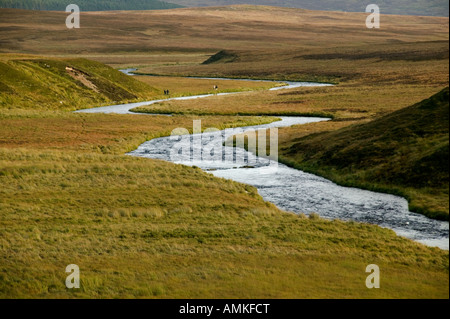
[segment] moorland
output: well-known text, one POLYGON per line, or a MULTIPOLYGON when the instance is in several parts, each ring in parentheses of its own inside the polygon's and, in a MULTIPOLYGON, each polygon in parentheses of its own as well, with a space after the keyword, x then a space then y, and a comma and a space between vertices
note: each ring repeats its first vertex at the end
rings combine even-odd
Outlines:
MULTIPOLYGON (((430 109, 449 115, 443 89, 448 86, 448 18, 384 16, 381 30, 365 29, 365 14, 315 11, 257 6, 222 7, 130 12, 82 12, 80 29, 68 30, 64 24, 66 13, 0 9, 0 121, 1 232, 0 237, 0 296, 6 298, 108 298, 112 297, 143 298, 448 298, 448 252, 397 236, 393 231, 372 225, 320 219, 317 215, 306 216, 298 212, 283 212, 261 198, 254 187, 216 178, 198 169, 154 160, 134 158, 123 155, 148 139, 168 135, 174 127, 191 127, 193 119, 203 119, 205 126, 226 127, 271 122, 280 114, 327 115, 334 121, 280 129, 280 148, 284 161, 307 166, 309 170, 329 177, 343 183, 362 172, 338 167, 325 154, 329 148, 338 147, 339 137, 351 136, 363 142, 363 136, 351 135, 368 127, 407 115, 416 119, 409 129, 419 130, 424 105, 438 105, 430 109), (216 81, 183 79, 179 76, 199 76, 331 82, 333 87, 296 89, 289 91, 268 91, 264 89, 278 84, 236 81, 218 85, 226 91, 248 91, 235 96, 216 97, 195 101, 169 101, 140 110, 145 112, 176 111, 176 117, 156 116, 71 113, 75 109, 160 98, 166 88, 178 95, 209 93, 216 81), (382 290, 365 288, 365 266, 378 263, 383 272, 382 290), (65 289, 65 265, 76 263, 82 269, 81 290, 65 289), (138 73, 159 75, 127 77, 116 69, 134 67, 138 73), (305 157, 321 163, 320 168, 304 161, 305 157)), ((440 172, 443 183, 427 193, 421 185, 413 185, 409 198, 412 208, 435 217, 448 215, 448 169, 440 172)), ((433 127, 426 122, 430 140, 417 140, 425 155, 439 149, 448 150, 448 126, 433 127)), ((406 144, 401 152, 412 152, 412 144, 406 144)), ((402 161, 395 161, 397 171, 402 172, 402 161)), ((396 184, 395 193, 409 191, 396 184)), ((376 187, 362 181, 357 187, 376 187)), ((415 152, 418 164, 423 159, 415 152)), ((349 153, 340 152, 341 160, 349 153)))

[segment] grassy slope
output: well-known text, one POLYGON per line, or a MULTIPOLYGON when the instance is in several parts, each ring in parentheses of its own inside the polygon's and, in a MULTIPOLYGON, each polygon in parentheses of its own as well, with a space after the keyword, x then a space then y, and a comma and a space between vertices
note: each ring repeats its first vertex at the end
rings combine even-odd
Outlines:
POLYGON ((0 60, 0 108, 21 108, 64 109, 71 110, 105 104, 146 99, 156 96, 156 90, 151 87, 101 63, 84 59, 55 59, 28 57, 16 57, 9 55, 1 55, 0 60), (74 78, 66 71, 66 67, 74 68, 85 73, 84 77, 97 88, 97 92, 79 80, 74 78))
POLYGON ((315 134, 292 141, 281 143, 281 156, 283 160, 303 169, 321 174, 343 184, 381 190, 388 190, 406 196, 410 201, 412 209, 426 214, 431 217, 448 220, 448 193, 449 173, 448 169, 449 133, 449 88, 418 104, 411 106, 365 124, 356 125, 329 132, 315 134))

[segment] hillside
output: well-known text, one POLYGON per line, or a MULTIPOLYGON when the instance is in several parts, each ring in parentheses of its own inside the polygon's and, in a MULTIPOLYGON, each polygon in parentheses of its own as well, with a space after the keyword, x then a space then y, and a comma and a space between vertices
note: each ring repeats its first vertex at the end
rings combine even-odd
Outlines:
MULTIPOLYGON (((166 2, 155 0, 106 0, 108 1, 100 0, 77 0, 76 3, 82 11, 96 11, 119 10, 150 10, 171 9, 180 7, 182 6, 166 2)), ((67 6, 70 2, 62 0, 0 0, 0 8, 11 8, 33 10, 64 11, 67 6)))
MULTIPOLYGON (((352 12, 365 12, 365 8, 370 2, 347 0, 171 0, 170 2, 182 5, 187 7, 198 6, 220 6, 240 4, 265 5, 283 7, 302 8, 312 10, 339 11, 352 12)), ((382 13, 404 15, 446 16, 449 16, 449 4, 448 0, 381 0, 376 2, 379 6, 382 13)))
POLYGON ((110 104, 125 101, 137 100, 154 96, 156 91, 151 87, 101 63, 83 59, 61 59, 26 57, 13 57, 9 55, 2 55, 0 59, 0 108, 9 108, 13 107, 30 108, 70 109, 70 110, 104 104, 110 104))
POLYGON ((335 131, 316 134, 301 138, 290 146, 282 145, 282 156, 285 161, 299 167, 322 175, 344 184, 376 189, 380 189, 404 195, 410 200, 412 209, 432 217, 448 220, 449 144, 449 88, 446 89, 424 101, 365 124, 351 126, 335 131))
MULTIPOLYGON (((271 122, 267 117, 238 117, 231 114, 242 110, 254 114, 286 112, 332 114, 335 120, 279 130, 281 143, 299 143, 298 130, 329 131, 361 121, 367 122, 420 101, 448 85, 448 18, 385 16, 383 29, 368 31, 364 26, 365 14, 330 12, 268 7, 237 6, 233 7, 170 10, 86 12, 82 15, 81 29, 67 29, 64 23, 66 12, 0 9, 0 52, 0 89, 3 97, 0 113, 0 298, 240 298, 244 299, 311 298, 449 298, 448 251, 430 247, 396 235, 394 231, 374 225, 323 219, 313 214, 308 218, 300 212, 288 213, 263 200, 254 187, 216 178, 200 169, 161 161, 124 155, 145 141, 170 134, 177 127, 191 128, 194 120, 202 119, 202 127, 226 128, 271 122), (194 111, 207 107, 210 115, 156 116, 73 113, 73 109, 131 98, 163 98, 162 91, 169 87, 171 94, 207 93, 218 82, 170 77, 140 77, 147 85, 135 82, 139 77, 128 77, 92 59, 116 68, 133 67, 150 74, 227 75, 246 77, 336 79, 338 86, 274 91, 259 90, 257 81, 251 85, 252 92, 192 100, 194 111), (382 272, 382 289, 367 289, 365 269, 370 262, 379 265, 382 272), (79 264, 81 272, 81 289, 66 289, 66 265, 79 264), (53 58, 18 55, 23 53, 45 55, 53 58), (284 131, 295 132, 286 142, 284 131)), ((246 82, 219 83, 220 90, 246 90, 246 82)))
MULTIPOLYGON (((292 57, 303 55, 319 55, 331 49, 334 54, 374 51, 379 51, 393 46, 397 47, 408 46, 410 51, 414 51, 414 46, 425 42, 448 41, 449 35, 448 18, 397 16, 387 16, 383 18, 383 28, 375 31, 365 28, 366 14, 316 11, 258 6, 236 6, 219 8, 193 8, 169 10, 93 12, 83 12, 80 29, 68 30, 64 22, 67 16, 66 12, 0 9, 0 52, 8 52, 56 55, 58 54, 84 56, 95 53, 100 62, 130 63, 135 62, 140 66, 148 65, 151 57, 157 55, 158 59, 164 58, 166 63, 161 63, 160 67, 182 67, 184 62, 192 65, 191 57, 197 53, 202 57, 194 56, 195 61, 203 62, 211 55, 223 50, 251 51, 255 53, 263 53, 269 51, 262 63, 270 62, 279 51, 295 53, 280 66, 286 65, 292 69, 291 61, 292 57), (185 59, 180 61, 179 65, 173 65, 174 60, 168 56, 162 58, 161 53, 185 53, 185 59), (117 58, 109 59, 108 54, 118 54, 117 58), (124 52, 130 53, 125 57, 124 52)), ((328 57, 318 57, 326 61, 328 57)), ((261 64, 254 69, 261 69, 261 64)))

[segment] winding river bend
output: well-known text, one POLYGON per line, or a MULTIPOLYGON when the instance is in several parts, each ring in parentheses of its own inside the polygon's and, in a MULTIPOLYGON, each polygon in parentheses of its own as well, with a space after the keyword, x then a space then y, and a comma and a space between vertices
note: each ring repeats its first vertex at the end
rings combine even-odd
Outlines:
MULTIPOLYGON (((422 215, 410 212, 406 199, 397 196, 340 186, 324 178, 300 171, 279 163, 275 163, 239 148, 223 147, 223 142, 235 133, 230 130, 224 130, 219 132, 189 135, 182 137, 164 137, 145 142, 127 155, 170 161, 174 163, 200 167, 216 176, 255 186, 264 199, 273 203, 285 211, 302 212, 308 214, 314 212, 327 219, 351 220, 374 224, 394 230, 397 234, 422 243, 429 246, 433 246, 449 250, 449 223, 430 219, 422 215), (181 147, 190 149, 193 154, 201 152, 206 145, 223 151, 221 158, 210 160, 212 158, 192 160, 190 151, 188 156, 171 156, 170 150, 181 147), (234 156, 226 156, 227 153, 234 156)), ((243 131, 276 128, 329 120, 323 118, 301 117, 282 117, 280 121, 269 124, 243 128, 243 131)), ((141 114, 129 111, 135 107, 156 103, 162 100, 135 103, 118 105, 81 110, 76 112, 97 113, 141 114)), ((274 89, 286 89, 305 86, 326 86, 327 84, 296 82, 289 82, 286 86, 274 89)), ((178 100, 204 98, 212 95, 203 95, 171 99, 178 100)), ((124 73, 129 74, 136 69, 126 69, 124 73)), ((223 95, 234 94, 238 93, 224 93, 223 95)))

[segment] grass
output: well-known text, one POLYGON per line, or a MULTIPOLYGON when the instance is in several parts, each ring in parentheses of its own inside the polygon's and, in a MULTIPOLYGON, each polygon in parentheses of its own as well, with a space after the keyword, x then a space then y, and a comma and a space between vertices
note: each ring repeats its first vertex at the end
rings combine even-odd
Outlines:
POLYGON ((209 114, 232 115, 271 115, 275 116, 288 115, 320 116, 333 118, 337 121, 352 121, 356 120, 365 121, 379 117, 417 102, 424 98, 433 94, 440 89, 439 85, 420 85, 416 84, 398 85, 383 84, 376 87, 360 84, 344 84, 332 87, 301 88, 290 90, 255 92, 247 92, 236 95, 211 97, 205 100, 165 101, 147 106, 140 107, 133 110, 148 113, 163 113, 204 115, 209 114))
POLYGON ((199 65, 181 65, 151 66, 142 68, 141 72, 145 73, 151 69, 153 74, 196 75, 216 77, 247 78, 288 81, 286 80, 299 81, 322 82, 337 84, 370 84, 375 87, 388 83, 397 85, 412 84, 432 85, 438 83, 442 83, 443 78, 448 80, 448 67, 445 63, 448 59, 448 38, 441 37, 437 31, 435 39, 418 38, 405 43, 392 43, 387 39, 373 43, 336 47, 309 48, 301 51, 297 48, 287 49, 231 50, 222 58, 210 64, 208 60, 222 54, 222 50, 199 65), (233 62, 229 62, 227 55, 233 57, 233 62), (404 76, 407 71, 410 77, 404 76))
POLYGON ((91 152, 2 148, 1 152, 2 216, 0 296, 7 298, 271 298, 448 298, 448 252, 430 248, 396 236, 392 231, 369 225, 306 218, 301 215, 285 213, 264 202, 253 187, 215 178, 197 169, 157 161, 91 152), (368 290, 365 286, 365 265, 376 262, 383 270, 382 290, 368 290), (81 268, 81 290, 71 291, 64 287, 65 265, 76 262, 81 268))
MULTIPOLYGON (((269 72, 283 76, 291 61, 285 60, 282 66, 275 57, 281 52, 292 52, 299 56, 322 53, 331 50, 352 50, 377 51, 392 44, 394 49, 399 47, 419 45, 423 42, 448 41, 448 18, 397 16, 383 16, 383 27, 379 30, 368 30, 365 26, 366 14, 313 11, 297 9, 254 6, 234 6, 219 8, 193 8, 174 10, 111 12, 82 12, 82 28, 75 30, 68 30, 63 22, 68 14, 61 12, 37 12, 22 10, 0 9, 0 25, 4 28, 0 36, 2 43, 1 52, 24 52, 38 54, 81 56, 88 55, 96 55, 99 60, 105 59, 118 64, 138 65, 133 63, 133 57, 138 59, 143 64, 149 63, 141 56, 150 57, 163 54, 178 54, 178 62, 188 63, 187 56, 191 56, 194 60, 199 61, 195 56, 213 55, 223 50, 251 51, 255 54, 268 52, 272 58, 253 62, 265 63, 263 68, 254 68, 254 72, 269 72), (276 63, 284 68, 276 70, 276 63), (181 55, 186 56, 180 62, 181 55)), ((176 65, 176 60, 166 59, 167 66, 160 66, 163 74, 182 72, 185 65, 176 65)), ((251 76, 252 72, 246 72, 245 76, 251 76)), ((163 64, 165 60, 161 60, 156 63, 163 64)), ((291 71, 299 67, 295 64, 291 71)), ((228 64, 230 68, 234 69, 233 64, 228 64)), ((151 70, 151 74, 159 70, 151 70)))
POLYGON ((145 117, 138 115, 127 116, 125 121, 121 115, 70 113, 59 111, 36 111, 18 110, 1 111, 0 116, 2 124, 0 142, 1 147, 11 149, 19 148, 42 149, 99 152, 105 154, 123 154, 135 149, 141 144, 147 140, 163 136, 168 136, 176 128, 185 128, 192 132, 192 120, 202 120, 202 128, 214 127, 220 129, 242 126, 266 124, 272 122, 277 118, 270 117, 212 117, 208 116, 198 117, 176 116, 172 117, 160 116, 145 117))
POLYGON ((0 60, 1 83, 0 88, 0 108, 57 109, 72 110, 100 105, 110 105, 120 101, 129 102, 153 98, 156 94, 156 90, 141 82, 129 77, 114 69, 98 62, 82 59, 51 59, 31 56, 1 55, 0 60))
MULTIPOLYGON (((282 83, 274 82, 255 82, 231 80, 224 80, 202 79, 193 78, 175 77, 153 76, 135 76, 135 78, 159 90, 160 91, 169 90, 170 94, 169 97, 174 97, 200 95, 226 93, 239 92, 262 91, 282 85, 282 83), (214 88, 215 84, 218 88, 216 91, 214 88)), ((167 98, 167 96, 161 95, 157 98, 167 98)))
POLYGON ((0 80, 0 108, 22 109, 35 109, 76 110, 96 106, 168 98, 163 93, 165 89, 170 89, 170 97, 174 97, 229 92, 241 92, 259 90, 265 90, 281 84, 273 82, 265 82, 221 81, 201 79, 191 79, 168 77, 155 77, 141 76, 131 77, 101 63, 85 59, 53 59, 36 56, 28 56, 13 54, 0 54, 0 69, 2 76, 0 80), (214 90, 214 85, 218 86, 220 90, 214 90), (74 72, 66 69, 73 68, 74 72))
MULTIPOLYGON (((330 114, 334 121, 279 130, 280 139, 291 145, 306 135, 368 122, 429 97, 448 83, 448 19, 423 17, 384 17, 382 29, 371 32, 364 28, 365 14, 345 14, 246 6, 221 8, 188 9, 152 12, 83 12, 80 30, 66 30, 64 13, 0 10, 0 51, 9 53, 16 59, 18 53, 45 54, 44 60, 66 61, 74 56, 93 59, 117 68, 138 66, 142 72, 163 75, 219 76, 331 81, 340 86, 273 92, 246 92, 230 97, 161 105, 166 109, 190 114, 221 113, 225 116, 190 115, 162 116, 75 114, 68 112, 72 106, 86 107, 97 98, 96 106, 110 100, 105 91, 100 95, 81 86, 57 68, 49 74, 36 62, 11 62, 9 56, 0 62, 32 78, 34 71, 43 81, 34 79, 43 95, 26 85, 21 92, 34 98, 40 106, 20 100, 6 103, 0 110, 0 224, 0 296, 4 298, 379 298, 448 298, 448 251, 428 247, 397 236, 394 232, 377 226, 312 218, 281 211, 262 200, 253 187, 216 178, 198 169, 123 155, 147 139, 167 135, 176 127, 191 127, 193 119, 203 118, 203 127, 223 127, 270 121, 274 119, 236 118, 233 114, 330 114), (83 100, 66 108, 57 107, 53 87, 44 85, 57 74, 67 80, 63 91, 79 95, 83 100), (82 289, 75 291, 64 288, 65 267, 72 262, 80 265, 82 289), (382 289, 365 288, 365 267, 373 262, 381 267, 382 289), (215 63, 201 64, 224 49, 236 56, 234 61, 217 59, 215 63), (55 98, 47 103, 47 95, 55 98)), ((77 59, 76 67, 111 85, 118 85, 139 98, 146 94, 157 97, 168 87, 175 95, 210 91, 212 82, 200 80, 179 83, 176 77, 135 78, 126 85, 119 74, 99 64, 77 59)), ((6 83, 1 72, 0 89, 10 95, 13 88, 20 88, 20 81, 6 83)), ((35 60, 27 56, 18 60, 35 60)), ((238 90, 245 84, 236 82, 238 90)))

